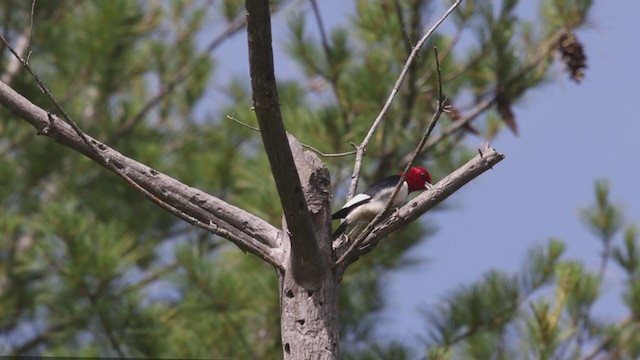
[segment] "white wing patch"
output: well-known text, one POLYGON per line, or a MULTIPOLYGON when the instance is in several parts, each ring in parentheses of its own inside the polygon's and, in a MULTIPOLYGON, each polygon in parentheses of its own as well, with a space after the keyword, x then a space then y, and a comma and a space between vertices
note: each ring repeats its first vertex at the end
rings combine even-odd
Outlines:
MULTIPOLYGON (((377 214, 383 210, 389 197, 390 197, 394 189, 395 188, 389 188, 379 193, 372 199, 368 202, 354 208, 346 217, 347 223, 352 224, 356 222, 370 222, 377 214)), ((393 207, 397 207, 405 203, 408 197, 408 186, 405 182, 401 187, 392 204, 393 207)), ((370 196, 363 194, 359 194, 346 204, 345 207, 348 207, 359 202, 370 199, 370 196)))
POLYGON ((369 195, 363 194, 362 193, 355 196, 342 207, 344 208, 342 209, 347 208, 355 204, 360 202, 367 201, 371 198, 369 195))

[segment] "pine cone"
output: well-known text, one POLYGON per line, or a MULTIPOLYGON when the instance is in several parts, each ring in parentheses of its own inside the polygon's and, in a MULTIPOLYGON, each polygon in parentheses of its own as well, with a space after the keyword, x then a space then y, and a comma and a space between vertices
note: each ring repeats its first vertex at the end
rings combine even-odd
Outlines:
MULTIPOLYGON (((444 111, 452 121, 456 121, 461 119, 462 115, 449 98, 447 96, 444 103, 444 111)), ((478 136, 480 135, 480 132, 476 129, 468 122, 461 127, 466 131, 478 136)))
POLYGON ((582 45, 573 33, 569 33, 563 35, 558 42, 558 49, 561 53, 562 59, 566 66, 570 74, 571 79, 579 83, 584 77, 584 72, 587 67, 586 62, 586 56, 582 45))

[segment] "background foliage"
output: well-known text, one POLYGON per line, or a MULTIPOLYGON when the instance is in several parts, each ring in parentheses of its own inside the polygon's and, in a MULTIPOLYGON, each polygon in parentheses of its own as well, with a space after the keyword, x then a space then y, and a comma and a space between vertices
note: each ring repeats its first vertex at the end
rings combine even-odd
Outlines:
MULTIPOLYGON (((105 356, 280 358, 277 279, 269 268, 220 239, 175 220, 94 163, 51 142, 38 138, 32 129, 0 109, 0 352, 6 354, 105 356)), ((248 78, 235 78, 224 84, 210 80, 225 69, 216 62, 218 45, 244 28, 243 2, 167 1, 67 1, 37 2, 30 48, 32 65, 82 129, 121 152, 258 215, 277 225, 282 215, 258 133, 226 117, 254 124, 248 78), (229 101, 211 104, 207 90, 221 88, 229 101)), ((623 223, 619 208, 609 203, 606 182, 596 185, 596 203, 584 211, 585 222, 603 243, 603 266, 595 271, 563 256, 564 245, 559 239, 532 250, 519 274, 490 272, 475 284, 459 288, 427 316, 424 355, 435 358, 512 358, 524 354, 539 358, 569 358, 607 353, 615 358, 639 357, 640 344, 634 336, 639 303, 637 229, 623 223), (629 274, 623 291, 630 315, 621 324, 594 319, 590 309, 601 292, 602 274, 610 259, 629 274), (615 237, 624 237, 623 246, 613 245, 615 237)), ((534 23, 517 17, 517 0, 464 2, 453 16, 453 27, 437 33, 424 48, 366 153, 363 182, 398 171, 434 110, 436 93, 432 46, 440 50, 444 89, 452 107, 420 161, 439 179, 475 154, 462 141, 469 136, 492 138, 505 129, 518 134, 517 120, 512 108, 530 90, 550 80, 547 72, 555 57, 566 64, 568 76, 579 82, 584 75, 585 53, 572 31, 584 24, 592 1, 541 0, 539 17, 534 23)), ((275 9, 288 15, 287 55, 302 69, 305 77, 279 83, 282 111, 288 130, 306 144, 325 152, 349 152, 350 142, 362 139, 384 102, 410 50, 440 7, 432 1, 356 1, 356 13, 347 23, 328 29, 315 20, 309 3, 272 2, 275 9)), ((411 265, 405 254, 434 230, 427 223, 414 223, 359 261, 346 275, 342 287, 340 318, 344 356, 353 359, 411 358, 417 354, 397 343, 373 345, 372 330, 380 325, 372 315, 384 306, 380 277, 389 270, 411 265)), ((4 35, 14 44, 29 38, 31 2, 6 1, 0 7, 4 35)), ((3 48, 3 80, 39 106, 52 108, 25 72, 11 68, 12 56, 3 48)), ((327 157, 339 203, 350 174, 352 157, 327 157)))

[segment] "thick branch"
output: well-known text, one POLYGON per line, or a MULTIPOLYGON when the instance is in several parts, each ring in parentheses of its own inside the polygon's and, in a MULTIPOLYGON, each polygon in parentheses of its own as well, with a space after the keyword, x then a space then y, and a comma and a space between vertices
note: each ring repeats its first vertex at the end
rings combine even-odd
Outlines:
POLYGON ((245 4, 247 11, 247 26, 251 82, 253 91, 253 102, 263 142, 269 161, 282 206, 291 243, 292 256, 291 260, 307 268, 305 279, 297 279, 307 283, 317 283, 319 279, 320 269, 322 258, 316 239, 304 194, 288 141, 279 107, 278 94, 274 70, 269 4, 269 0, 247 0, 245 4))
POLYGON ((85 155, 111 171, 132 181, 134 187, 139 187, 154 202, 160 202, 178 211, 174 214, 195 225, 213 232, 230 240, 243 249, 251 252, 279 268, 282 263, 274 250, 279 234, 278 230, 260 218, 197 189, 188 186, 147 166, 125 156, 105 145, 84 134, 91 146, 68 124, 35 105, 0 81, 0 103, 36 128, 39 134, 47 135, 62 144, 85 155))
MULTIPOLYGON (((375 227, 363 242, 363 247, 356 252, 358 256, 368 252, 375 247, 380 240, 391 233, 399 229, 417 218, 447 198, 463 186, 492 167, 499 162, 504 159, 504 155, 491 148, 487 148, 482 154, 475 157, 452 173, 440 181, 431 189, 424 192, 399 209, 390 216, 375 227)), ((336 262, 342 271, 351 263, 357 259, 357 257, 342 257, 336 262)))

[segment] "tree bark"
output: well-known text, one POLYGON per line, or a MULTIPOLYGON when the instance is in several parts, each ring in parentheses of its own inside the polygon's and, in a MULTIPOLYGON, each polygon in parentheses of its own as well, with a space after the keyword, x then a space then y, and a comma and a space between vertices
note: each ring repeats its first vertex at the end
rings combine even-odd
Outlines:
POLYGON ((308 291, 297 283, 291 271, 279 272, 281 320, 281 335, 284 359, 290 360, 327 359, 338 359, 339 353, 339 335, 338 318, 339 280, 337 274, 331 270, 324 273, 318 291, 308 291))
POLYGON ((287 222, 283 221, 284 240, 282 244, 289 261, 285 266, 283 271, 278 272, 280 288, 281 324, 281 334, 284 359, 338 359, 339 348, 338 305, 340 276, 333 268, 335 257, 331 242, 331 202, 330 179, 328 171, 321 160, 314 154, 305 150, 293 136, 289 135, 289 143, 309 212, 312 228, 316 239, 305 239, 309 241, 317 241, 319 256, 315 264, 305 264, 304 257, 296 252, 295 242, 289 241, 287 222), (310 268, 319 271, 320 281, 315 283, 310 287, 299 279, 308 279, 306 273, 310 268))
POLYGON ((292 155, 280 110, 273 58, 270 16, 269 0, 247 0, 245 4, 247 11, 247 29, 249 60, 254 109, 257 117, 265 150, 267 154, 287 225, 287 235, 291 243, 290 259, 298 271, 292 272, 298 282, 311 290, 316 289, 321 281, 324 256, 320 252, 309 210, 301 184, 297 168, 292 155))

